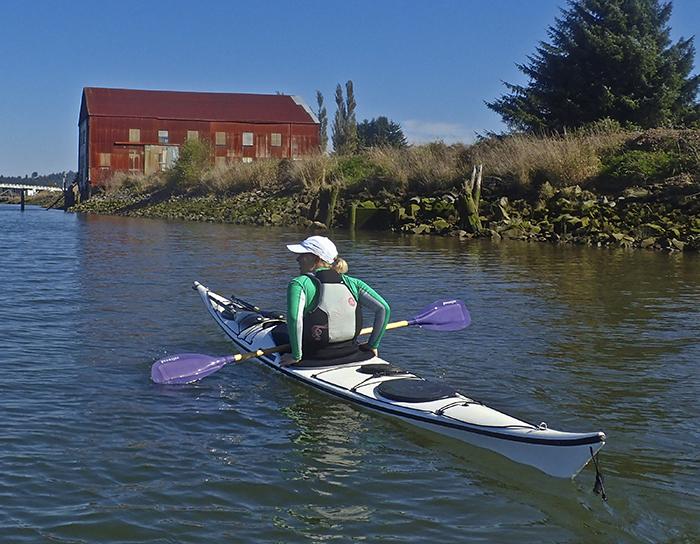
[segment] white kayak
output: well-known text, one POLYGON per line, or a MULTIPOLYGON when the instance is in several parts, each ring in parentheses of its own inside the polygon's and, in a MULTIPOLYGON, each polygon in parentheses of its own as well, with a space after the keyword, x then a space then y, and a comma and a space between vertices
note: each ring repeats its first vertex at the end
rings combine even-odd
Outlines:
MULTIPOLYGON (((289 377, 328 394, 420 427, 496 452, 516 462, 532 466, 551 476, 572 479, 604 445, 607 436, 602 432, 573 433, 550 429, 544 424, 534 425, 505 414, 476 401, 440 382, 425 380, 378 357, 358 362, 339 364, 315 361, 312 366, 298 365, 283 367, 279 365, 280 353, 258 356, 259 361, 289 377)), ((237 298, 225 298, 195 281, 194 285, 211 315, 242 353, 272 348, 277 345, 272 335, 275 327, 284 323, 283 317, 265 312, 237 298)))

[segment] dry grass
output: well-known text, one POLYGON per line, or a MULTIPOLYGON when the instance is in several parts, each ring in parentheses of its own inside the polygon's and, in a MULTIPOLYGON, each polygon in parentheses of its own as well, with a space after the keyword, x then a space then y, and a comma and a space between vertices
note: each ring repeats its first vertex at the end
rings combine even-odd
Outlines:
POLYGON ((140 192, 151 192, 163 186, 165 182, 164 177, 159 174, 147 175, 140 173, 117 172, 104 182, 104 190, 108 193, 114 193, 123 190, 130 190, 140 192))
POLYGON ((631 137, 629 133, 587 131, 562 136, 540 137, 528 135, 515 135, 499 139, 490 139, 477 144, 469 151, 475 162, 483 163, 490 177, 497 177, 526 187, 535 182, 539 184, 547 182, 556 187, 584 184, 597 176, 601 171, 602 166, 601 157, 618 148, 631 137))
POLYGON ((338 162, 336 157, 323 154, 315 154, 301 160, 293 161, 288 171, 289 181, 306 190, 311 191, 315 191, 319 189, 324 185, 337 183, 340 181, 336 173, 338 162))
POLYGON ((416 193, 431 193, 437 191, 451 189, 463 174, 459 155, 458 148, 440 143, 427 144, 400 149, 383 147, 370 149, 365 152, 368 161, 376 165, 382 176, 387 188, 396 187, 416 193))
POLYGON ((233 194, 247 190, 269 188, 277 185, 279 165, 280 161, 275 159, 264 159, 248 163, 238 162, 232 162, 225 166, 214 167, 204 173, 202 183, 209 191, 219 194, 233 194))
POLYGON ((549 182, 554 187, 585 184, 600 174, 603 157, 619 148, 636 134, 601 126, 565 135, 542 137, 521 134, 487 139, 470 146, 446 144, 439 142, 405 148, 371 148, 353 157, 340 157, 318 154, 292 161, 288 159, 266 159, 245 163, 236 161, 224 166, 206 168, 196 175, 184 176, 181 168, 150 176, 116 173, 106 184, 106 191, 111 192, 124 188, 142 191, 153 191, 166 185, 179 192, 197 191, 218 194, 232 194, 255 189, 273 189, 292 186, 311 192, 332 184, 385 190, 396 193, 429 194, 452 189, 469 175, 473 164, 483 163, 487 177, 500 179, 524 188, 549 182))

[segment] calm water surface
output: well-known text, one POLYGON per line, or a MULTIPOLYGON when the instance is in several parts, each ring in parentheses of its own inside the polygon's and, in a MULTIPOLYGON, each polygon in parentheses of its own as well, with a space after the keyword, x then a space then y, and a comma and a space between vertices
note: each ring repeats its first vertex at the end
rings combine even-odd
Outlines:
POLYGON ((409 317, 423 305, 441 297, 463 297, 472 312, 473 326, 455 334, 403 329, 387 333, 381 349, 385 357, 426 377, 444 379, 469 395, 516 416, 566 431, 605 430, 610 440, 600 455, 610 501, 604 504, 592 491, 594 473, 589 466, 574 481, 558 480, 486 452, 371 414, 307 389, 253 362, 229 367, 195 385, 162 387, 148 382, 151 361, 176 352, 228 353, 231 347, 189 286, 196 279, 224 294, 234 293, 271 309, 282 309, 285 285, 297 267, 283 246, 304 234, 274 229, 78 215, 5 205, 0 209, 0 362, 0 542, 96 543, 307 542, 697 542, 700 538, 700 432, 697 421, 700 392, 700 262, 698 256, 397 236, 389 234, 332 233, 354 273, 374 285, 391 303, 395 320, 409 317))

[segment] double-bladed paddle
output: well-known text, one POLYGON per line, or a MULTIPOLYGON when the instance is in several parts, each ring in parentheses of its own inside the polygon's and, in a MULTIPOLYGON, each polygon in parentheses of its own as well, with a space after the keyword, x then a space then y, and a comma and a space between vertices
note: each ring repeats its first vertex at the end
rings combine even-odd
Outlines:
MULTIPOLYGON (((240 354, 221 357, 217 357, 200 354, 185 353, 173 355, 156 361, 151 367, 151 380, 159 384, 182 384, 194 382, 216 372, 228 364, 271 354, 290 351, 290 345, 286 344, 270 348, 240 354)), ((430 330, 443 331, 453 331, 460 330, 468 326, 471 321, 470 315, 464 303, 460 300, 439 300, 422 309, 416 316, 409 320, 393 322, 387 325, 387 330, 395 329, 409 326, 416 326, 430 330)), ((361 329, 360 335, 371 334, 373 327, 361 329)))

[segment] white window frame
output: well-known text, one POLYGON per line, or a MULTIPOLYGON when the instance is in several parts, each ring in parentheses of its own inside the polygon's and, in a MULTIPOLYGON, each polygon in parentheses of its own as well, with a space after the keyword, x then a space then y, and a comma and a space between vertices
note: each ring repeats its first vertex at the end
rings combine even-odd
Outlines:
POLYGON ((282 134, 280 133, 272 133, 271 136, 271 146, 274 147, 281 147, 282 143, 282 134))
POLYGON ((138 128, 130 128, 129 131, 129 140, 127 140, 131 143, 137 143, 141 141, 141 130, 138 128))
POLYGON ((252 147, 254 144, 254 133, 252 132, 243 132, 242 135, 242 145, 245 147, 252 147))
POLYGON ((199 131, 195 130, 187 130, 186 135, 186 141, 193 140, 198 140, 199 138, 199 131))
POLYGON ((215 145, 220 146, 225 146, 227 138, 226 137, 226 132, 221 132, 217 131, 216 133, 215 131, 215 145))
POLYGON ((169 131, 167 130, 158 130, 158 143, 161 144, 168 144, 169 142, 169 131))

